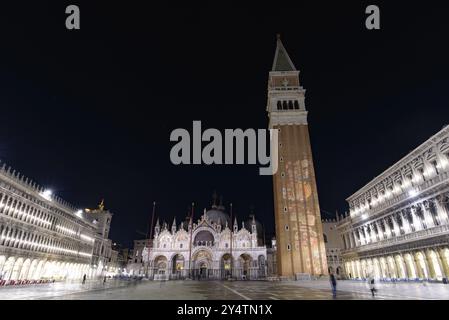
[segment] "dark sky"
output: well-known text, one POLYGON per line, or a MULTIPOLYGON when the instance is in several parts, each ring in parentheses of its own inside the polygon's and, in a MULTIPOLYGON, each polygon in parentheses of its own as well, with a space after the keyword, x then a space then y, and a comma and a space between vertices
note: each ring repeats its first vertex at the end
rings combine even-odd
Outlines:
POLYGON ((114 240, 129 246, 133 239, 142 237, 135 230, 146 231, 153 200, 158 202, 157 214, 171 223, 173 216, 185 218, 190 202, 196 201, 196 218, 209 206, 214 189, 224 196, 225 205, 233 201, 235 214, 240 218, 247 217, 251 206, 270 234, 274 231, 272 177, 259 176, 257 165, 225 166, 172 166, 169 157, 171 131, 176 128, 191 128, 193 120, 201 120, 204 128, 267 128, 266 88, 275 48, 276 33, 281 33, 283 42, 296 66, 301 71, 300 79, 306 90, 306 102, 321 208, 326 212, 346 211, 346 198, 449 122, 449 50, 447 9, 439 2, 423 2, 419 5, 404 1, 374 2, 354 1, 296 1, 291 3, 271 2, 268 6, 250 2, 245 8, 238 2, 219 2, 150 5, 151 1, 17 1, 14 6, 2 4, 0 11, 0 159, 70 202, 80 207, 94 207, 104 197, 107 208, 114 213, 111 235, 114 240), (368 31, 365 27, 365 6, 378 3, 381 10, 381 31, 368 31), (81 31, 65 30, 65 6, 76 3, 81 8, 81 31))

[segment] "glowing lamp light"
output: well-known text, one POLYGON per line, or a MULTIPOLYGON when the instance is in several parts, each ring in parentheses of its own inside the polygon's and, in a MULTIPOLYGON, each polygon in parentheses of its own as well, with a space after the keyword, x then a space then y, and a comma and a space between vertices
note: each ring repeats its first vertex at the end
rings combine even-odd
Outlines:
POLYGON ((82 216, 82 212, 84 211, 80 210, 77 210, 75 213, 75 215, 81 218, 82 216))
POLYGON ((46 190, 45 191, 41 193, 42 197, 49 201, 53 200, 51 199, 53 192, 49 189, 48 189, 46 190))
POLYGON ((366 220, 368 217, 368 215, 367 214, 363 214, 362 217, 362 219, 366 220))

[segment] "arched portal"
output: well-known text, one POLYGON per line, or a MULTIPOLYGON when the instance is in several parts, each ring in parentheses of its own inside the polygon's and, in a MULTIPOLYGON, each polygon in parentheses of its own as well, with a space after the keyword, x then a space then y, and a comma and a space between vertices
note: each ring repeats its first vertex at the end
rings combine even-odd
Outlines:
POLYGON ((415 269, 413 258, 410 253, 407 253, 404 258, 408 272, 408 275, 409 279, 414 279, 418 278, 417 273, 415 269))
POLYGON ((440 267, 440 262, 439 264, 438 258, 436 254, 432 249, 429 253, 430 262, 432 265, 434 273, 434 277, 438 280, 441 280, 443 277, 443 273, 440 267))
POLYGON ((158 256, 154 261, 155 274, 162 275, 163 275, 167 274, 168 266, 167 258, 164 256, 158 256))
POLYGON ((379 260, 376 258, 373 259, 374 276, 376 279, 380 279, 382 277, 380 265, 379 260))
POLYGON ((24 262, 24 259, 22 258, 18 258, 20 259, 17 259, 14 265, 11 275, 11 280, 18 280, 19 278, 20 272, 24 262))
POLYGON ((3 272, 3 267, 6 261, 6 257, 4 256, 0 256, 0 278, 2 278, 3 272))
POLYGON ((185 267, 185 260, 183 255, 179 254, 175 254, 172 259, 172 274, 176 275, 177 276, 181 276, 182 273, 185 267))
POLYGON ((261 255, 259 255, 258 259, 259 273, 258 278, 262 278, 266 276, 266 260, 265 256, 261 255))
POLYGON ((429 273, 426 264, 425 258, 422 252, 421 251, 416 253, 417 268, 419 268, 419 270, 421 277, 425 279, 429 279, 429 273))
POLYGON ((209 277, 210 270, 212 265, 212 254, 209 250, 205 249, 201 249, 194 253, 192 258, 193 260, 193 264, 194 268, 193 272, 193 276, 199 279, 204 279, 209 277))
POLYGON ((222 256, 220 263, 221 274, 221 278, 228 278, 231 276, 231 272, 232 264, 231 266, 232 260, 230 259, 232 259, 231 255, 228 253, 227 253, 222 256))
POLYGON ((11 276, 15 262, 15 258, 13 257, 9 257, 6 261, 3 268, 3 279, 6 280, 10 280, 11 278, 11 276))
POLYGON ((214 244, 214 237, 211 232, 206 230, 202 230, 197 233, 194 240, 194 245, 197 246, 213 246, 214 244))
POLYGON ((242 254, 241 256, 240 254, 239 261, 240 265, 243 279, 247 279, 249 275, 252 259, 250 258, 252 257, 247 254, 242 254))
POLYGON ((19 280, 23 280, 28 279, 28 275, 30 268, 31 264, 31 260, 29 259, 28 259, 24 262, 19 275, 18 278, 19 280))
POLYGON ((40 280, 44 271, 44 266, 45 262, 44 260, 40 260, 38 263, 34 272, 32 275, 32 279, 35 280, 40 280))

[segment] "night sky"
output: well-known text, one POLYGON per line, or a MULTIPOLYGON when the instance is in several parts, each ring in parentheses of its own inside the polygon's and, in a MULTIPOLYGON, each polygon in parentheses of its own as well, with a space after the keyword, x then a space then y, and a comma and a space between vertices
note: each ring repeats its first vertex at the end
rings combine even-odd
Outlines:
POLYGON ((146 232, 153 201, 157 201, 157 215, 171 224, 175 215, 179 223, 186 215, 192 200, 196 203, 195 218, 199 217, 205 207, 209 208, 214 190, 223 195, 226 207, 232 201, 239 220, 248 216, 251 206, 271 238, 274 230, 272 176, 258 176, 258 165, 222 166, 173 166, 170 161, 170 132, 177 127, 191 130, 193 120, 201 120, 204 128, 266 128, 268 123, 266 111, 267 82, 274 55, 277 33, 281 34, 284 45, 300 73, 300 80, 306 90, 306 107, 309 111, 309 124, 320 202, 324 217, 347 210, 346 198, 439 130, 449 122, 449 20, 441 2, 423 2, 419 5, 404 1, 337 1, 298 1, 283 4, 275 0, 264 6, 253 1, 244 7, 238 2, 217 2, 156 5, 147 1, 74 1, 17 1, 14 6, 2 4, 0 14, 0 159, 80 208, 95 207, 104 197, 106 207, 114 213, 111 232, 112 239, 126 246, 146 232), (376 3, 381 9, 381 31, 368 31, 365 27, 365 6, 376 3), (78 4, 81 11, 81 31, 70 31, 65 28, 65 7, 70 4, 78 4))

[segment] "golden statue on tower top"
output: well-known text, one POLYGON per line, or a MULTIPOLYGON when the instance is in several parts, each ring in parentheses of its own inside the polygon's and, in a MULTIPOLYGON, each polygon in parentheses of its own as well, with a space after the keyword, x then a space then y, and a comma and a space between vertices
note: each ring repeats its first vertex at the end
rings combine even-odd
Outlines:
POLYGON ((105 208, 104 204, 104 200, 103 198, 98 206, 98 209, 102 211, 104 211, 104 206, 105 208))

